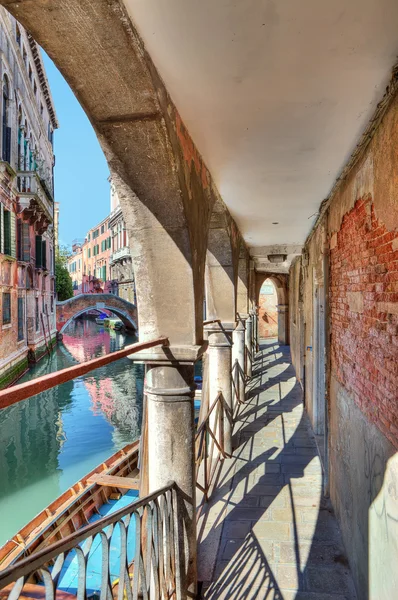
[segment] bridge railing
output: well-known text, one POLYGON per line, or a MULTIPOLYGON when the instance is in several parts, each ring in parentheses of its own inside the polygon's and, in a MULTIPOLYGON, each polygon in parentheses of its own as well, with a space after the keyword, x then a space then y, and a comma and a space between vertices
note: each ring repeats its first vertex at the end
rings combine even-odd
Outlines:
POLYGON ((140 342, 127 346, 123 349, 110 354, 81 363, 37 378, 28 382, 16 385, 10 388, 0 391, 0 409, 5 408, 52 388, 60 384, 70 381, 91 371, 146 349, 161 345, 167 346, 169 342, 168 337, 159 337, 157 339, 145 342, 140 342))
POLYGON ((19 561, 0 573, 0 588, 3 599, 8 592, 8 600, 17 600, 21 598, 39 598, 47 600, 84 600, 89 597, 98 597, 102 600, 127 600, 172 599, 179 600, 182 596, 182 583, 180 573, 180 565, 183 560, 180 529, 182 520, 179 516, 179 494, 177 485, 173 482, 156 492, 130 504, 109 516, 104 517, 34 554, 19 561), (94 562, 94 552, 98 557, 94 562))

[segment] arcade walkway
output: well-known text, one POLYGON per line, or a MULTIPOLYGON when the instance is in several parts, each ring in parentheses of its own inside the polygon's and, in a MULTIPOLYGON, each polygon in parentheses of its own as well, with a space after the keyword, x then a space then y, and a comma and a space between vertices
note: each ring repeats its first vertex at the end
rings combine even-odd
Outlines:
POLYGON ((233 458, 225 461, 211 502, 199 523, 199 580, 203 581, 202 596, 208 600, 224 599, 237 600, 354 600, 356 596, 336 521, 329 504, 322 496, 322 472, 314 437, 302 404, 302 393, 290 362, 289 348, 280 346, 273 340, 262 344, 254 365, 253 376, 248 387, 248 400, 242 409, 236 425, 233 458))

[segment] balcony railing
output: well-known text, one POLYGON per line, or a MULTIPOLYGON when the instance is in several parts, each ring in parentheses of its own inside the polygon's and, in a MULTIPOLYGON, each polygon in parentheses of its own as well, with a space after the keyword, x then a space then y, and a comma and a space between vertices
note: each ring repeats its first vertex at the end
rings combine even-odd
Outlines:
POLYGON ((39 202, 47 214, 52 218, 53 212, 53 199, 52 194, 43 180, 41 180, 36 171, 17 171, 17 184, 18 194, 20 198, 33 198, 39 202))
POLYGON ((178 488, 174 482, 158 491, 86 526, 65 538, 22 560, 0 573, 0 589, 7 593, 10 600, 45 596, 46 600, 59 598, 83 600, 88 597, 98 597, 102 600, 147 599, 180 599, 182 594, 180 571, 182 538, 178 488), (93 549, 101 555, 100 568, 94 569, 90 561, 93 549))
MULTIPOLYGON (((44 592, 46 600, 84 600, 90 596, 99 596, 100 600, 133 600, 158 598, 179 600, 184 594, 180 565, 184 564, 186 552, 184 545, 184 502, 175 483, 171 484, 114 513, 95 522, 15 563, 0 573, 0 590, 4 590, 0 597, 15 600, 22 598, 43 598, 44 592), (98 543, 101 547, 101 564, 98 589, 92 590, 88 585, 93 576, 88 570, 90 551, 98 543), (62 586, 65 571, 72 562, 75 575, 74 589, 68 593, 62 586), (119 557, 117 577, 115 573, 114 561, 109 562, 116 551, 119 557), (134 538, 134 552, 130 549, 134 538)), ((196 436, 196 468, 197 488, 203 492, 202 504, 211 496, 211 489, 219 464, 226 456, 224 440, 224 426, 227 420, 233 422, 233 410, 226 403, 221 392, 210 404, 207 371, 205 368, 202 393, 201 411, 196 436)), ((0 409, 5 408, 120 359, 159 345, 168 346, 168 338, 161 337, 151 341, 133 344, 119 351, 46 375, 25 383, 0 391, 0 409)), ((236 363, 233 368, 234 385, 238 387, 239 378, 245 375, 236 363)))
POLYGON ((130 249, 130 248, 126 246, 121 248, 120 248, 111 254, 110 258, 110 262, 111 264, 117 261, 131 256, 130 249))

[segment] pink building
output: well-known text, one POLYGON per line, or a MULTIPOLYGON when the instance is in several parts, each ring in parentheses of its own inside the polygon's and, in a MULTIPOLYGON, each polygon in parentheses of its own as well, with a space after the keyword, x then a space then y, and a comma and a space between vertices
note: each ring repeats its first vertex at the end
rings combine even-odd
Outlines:
POLYGON ((75 295, 82 293, 112 293, 113 289, 110 279, 111 233, 109 229, 109 217, 106 217, 103 221, 88 231, 83 245, 76 244, 72 249, 73 253, 68 262, 68 269, 71 276, 75 295))

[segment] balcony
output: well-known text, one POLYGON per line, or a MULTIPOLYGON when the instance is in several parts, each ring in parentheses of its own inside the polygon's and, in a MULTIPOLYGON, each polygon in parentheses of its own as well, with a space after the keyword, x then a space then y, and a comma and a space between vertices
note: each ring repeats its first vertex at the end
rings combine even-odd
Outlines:
POLYGON ((30 220, 31 224, 35 223, 38 233, 42 234, 53 221, 53 199, 51 193, 43 180, 41 180, 35 171, 17 171, 17 190, 18 200, 20 208, 30 220))
POLYGON ((110 263, 111 265, 118 261, 121 261, 128 258, 131 258, 130 248, 126 246, 121 248, 120 248, 116 251, 112 253, 110 259, 110 263))

